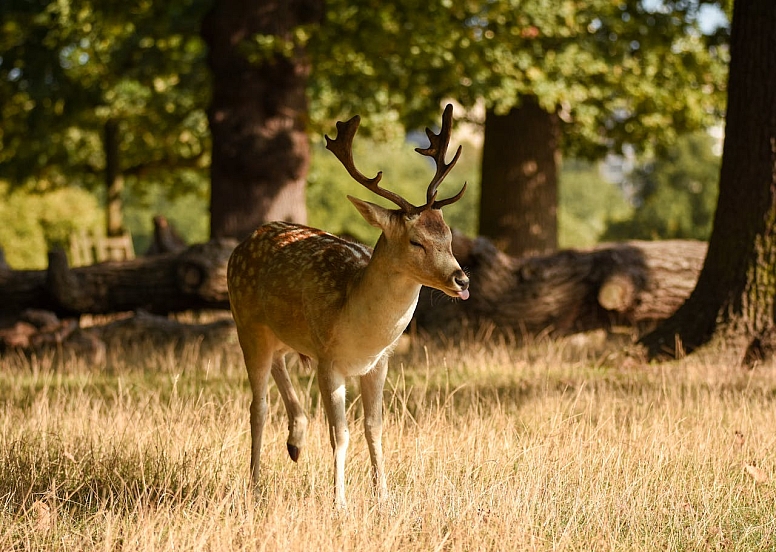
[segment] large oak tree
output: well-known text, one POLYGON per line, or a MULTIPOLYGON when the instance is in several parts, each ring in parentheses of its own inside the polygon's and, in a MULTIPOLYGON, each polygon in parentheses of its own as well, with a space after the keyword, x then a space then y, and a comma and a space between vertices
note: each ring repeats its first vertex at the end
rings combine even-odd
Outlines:
POLYGON ((720 180, 719 199, 706 259, 695 289, 683 306, 669 319, 642 340, 652 355, 660 356, 681 354, 709 343, 721 343, 738 352, 743 363, 749 365, 760 359, 772 357, 776 351, 776 54, 776 4, 771 0, 736 0, 732 17, 731 50, 725 135, 720 180))
POLYGON ((309 161, 309 145, 306 133, 307 109, 306 91, 309 63, 303 47, 295 39, 297 29, 306 24, 317 22, 323 15, 323 0, 267 0, 252 2, 241 0, 222 0, 215 3, 203 22, 202 33, 209 47, 208 63, 213 75, 213 98, 208 114, 213 141, 211 172, 211 237, 245 237, 260 224, 269 220, 306 221, 305 197, 304 192, 309 161))

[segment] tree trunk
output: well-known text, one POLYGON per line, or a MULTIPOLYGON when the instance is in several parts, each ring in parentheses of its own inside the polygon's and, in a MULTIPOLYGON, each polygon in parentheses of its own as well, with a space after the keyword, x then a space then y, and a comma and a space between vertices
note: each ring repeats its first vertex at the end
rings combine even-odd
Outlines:
POLYGON ((124 182, 120 167, 119 130, 119 123, 114 119, 109 119, 104 125, 104 150, 106 159, 105 163, 106 193, 106 236, 111 237, 118 237, 124 233, 122 211, 122 197, 124 182))
POLYGON ((201 352, 216 349, 222 349, 225 343, 236 343, 236 334, 233 321, 227 313, 211 313, 206 317, 213 320, 205 323, 181 323, 173 319, 141 311, 114 316, 112 320, 101 325, 84 326, 74 319, 61 320, 51 312, 30 310, 20 314, 19 319, 12 327, 0 327, 0 354, 10 352, 14 355, 21 354, 40 357, 53 354, 62 361, 68 362, 76 358, 98 365, 110 358, 111 352, 122 356, 133 350, 147 355, 149 348, 175 346, 178 352, 193 348, 201 352))
POLYGON ((519 107, 513 108, 507 115, 498 115, 490 108, 486 114, 482 162, 482 186, 479 221, 479 233, 491 239, 505 253, 516 257, 548 253, 557 249, 557 214, 559 143, 559 122, 557 116, 543 110, 534 97, 524 97, 519 107))
POLYGON ((685 304, 669 319, 642 340, 652 356, 679 355, 712 341, 732 346, 745 366, 776 352, 775 323, 776 289, 776 57, 773 52, 776 41, 776 4, 771 0, 736 0, 731 29, 731 53, 725 140, 720 177, 720 192, 708 253, 697 286, 685 304))
POLYGON ((307 113, 306 85, 309 72, 309 64, 301 47, 294 45, 288 53, 281 50, 294 40, 294 30, 300 25, 319 21, 323 14, 322 0, 268 0, 251 3, 240 0, 223 0, 216 3, 203 21, 202 34, 209 47, 208 63, 213 75, 213 98, 208 114, 212 138, 211 187, 211 238, 244 238, 259 225, 270 220, 306 222, 305 185, 310 153, 305 128, 307 113), (271 47, 260 46, 252 39, 256 36, 270 37, 276 41, 271 47))

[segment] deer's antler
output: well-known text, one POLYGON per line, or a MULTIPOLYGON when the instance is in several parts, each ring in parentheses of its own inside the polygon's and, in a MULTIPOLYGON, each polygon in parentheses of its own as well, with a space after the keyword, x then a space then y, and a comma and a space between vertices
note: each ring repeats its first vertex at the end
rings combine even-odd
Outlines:
POLYGON ((459 145, 454 157, 449 164, 444 163, 451 134, 453 105, 448 103, 443 113, 442 126, 439 134, 435 134, 427 127, 426 132, 430 142, 428 149, 416 148, 417 153, 431 157, 435 161, 437 168, 436 172, 427 190, 427 201, 425 205, 415 209, 422 210, 429 208, 439 209, 444 206, 453 203, 461 198, 466 188, 466 182, 456 195, 446 199, 437 201, 436 197, 438 187, 456 163, 463 148, 459 145))
POLYGON ((378 195, 394 203, 407 213, 414 212, 417 208, 402 197, 395 193, 380 187, 378 184, 382 177, 382 170, 373 178, 367 178, 355 167, 352 152, 352 141, 360 123, 360 116, 356 115, 346 122, 336 122, 337 138, 331 139, 325 134, 326 146, 337 158, 343 165, 354 180, 378 195))
POLYGON ((445 159, 450 139, 452 123, 452 105, 448 104, 445 109, 443 115, 442 127, 439 134, 434 134, 429 128, 425 129, 431 145, 427 148, 416 148, 417 153, 434 158, 437 168, 436 173, 427 189, 427 202, 421 206, 415 206, 401 196, 378 185, 382 177, 382 170, 375 177, 369 178, 364 175, 355 167, 352 152, 352 143, 360 122, 360 116, 356 115, 346 122, 336 122, 337 137, 332 139, 325 135, 326 146, 337 158, 343 165, 354 180, 378 195, 396 204, 408 215, 415 215, 429 208, 438 209, 459 200, 463 195, 466 189, 466 182, 456 195, 443 200, 436 200, 437 189, 458 160, 462 150, 460 145, 453 159, 449 164, 445 163, 445 159))

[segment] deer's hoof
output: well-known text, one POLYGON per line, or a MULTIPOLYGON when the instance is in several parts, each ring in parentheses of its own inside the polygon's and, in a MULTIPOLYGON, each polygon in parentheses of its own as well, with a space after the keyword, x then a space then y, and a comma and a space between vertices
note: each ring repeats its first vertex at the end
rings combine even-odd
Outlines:
POLYGON ((296 446, 289 443, 287 443, 287 448, 290 458, 295 462, 297 462, 300 455, 300 448, 296 446))

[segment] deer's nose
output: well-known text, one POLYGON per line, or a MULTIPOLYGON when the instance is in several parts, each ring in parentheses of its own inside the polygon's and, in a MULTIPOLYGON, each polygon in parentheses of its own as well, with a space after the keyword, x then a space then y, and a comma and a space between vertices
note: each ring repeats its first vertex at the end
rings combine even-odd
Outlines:
POLYGON ((463 290, 468 289, 469 285, 469 278, 461 270, 459 274, 455 275, 454 278, 455 283, 463 290))

